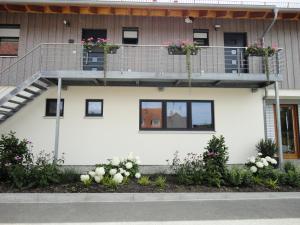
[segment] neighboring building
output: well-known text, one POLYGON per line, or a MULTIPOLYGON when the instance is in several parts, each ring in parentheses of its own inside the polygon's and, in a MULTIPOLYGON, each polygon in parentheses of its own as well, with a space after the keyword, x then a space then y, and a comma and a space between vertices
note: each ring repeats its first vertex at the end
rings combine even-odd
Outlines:
POLYGON ((0 116, 0 134, 13 130, 20 136, 33 140, 35 150, 53 151, 59 143, 59 154, 66 153, 65 163, 71 165, 93 165, 113 156, 123 156, 132 151, 141 156, 144 165, 162 165, 178 151, 182 154, 193 152, 201 153, 212 135, 224 135, 230 151, 230 163, 242 163, 255 152, 255 144, 263 137, 276 139, 275 101, 274 82, 280 82, 282 140, 285 158, 297 159, 300 155, 299 130, 300 82, 300 8, 281 5, 275 23, 263 38, 265 46, 277 45, 281 50, 269 59, 269 81, 262 57, 245 57, 245 47, 260 40, 275 17, 274 6, 253 4, 243 5, 209 5, 202 1, 190 3, 182 1, 140 1, 104 2, 92 0, 82 1, 39 0, 26 1, 18 0, 8 1, 2 0, 0 4, 0 116), (197 54, 191 56, 191 80, 188 75, 185 55, 170 55, 164 43, 179 40, 195 40, 201 47, 197 54), (80 42, 90 37, 107 39, 121 47, 116 52, 105 57, 102 49, 85 50, 80 42), (60 119, 56 118, 57 101, 61 83, 60 119), (60 139, 54 142, 58 130, 60 139))

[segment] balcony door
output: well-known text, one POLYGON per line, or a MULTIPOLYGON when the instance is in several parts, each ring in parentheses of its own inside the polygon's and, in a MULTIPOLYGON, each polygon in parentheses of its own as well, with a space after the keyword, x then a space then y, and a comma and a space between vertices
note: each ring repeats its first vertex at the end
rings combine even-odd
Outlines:
MULTIPOLYGON (((284 158, 289 159, 294 159, 299 158, 299 131, 298 114, 297 105, 281 105, 280 108, 281 132, 282 140, 282 144, 283 148, 284 158)), ((275 124, 276 126, 276 114, 275 107, 274 105, 275 124)), ((278 133, 276 128, 276 138, 278 133)))
POLYGON ((225 72, 228 73, 247 73, 248 71, 248 61, 246 56, 245 58, 245 50, 240 47, 246 47, 247 41, 247 37, 246 33, 224 33, 224 44, 225 48, 224 52, 225 68, 225 72))
MULTIPOLYGON (((96 47, 90 50, 91 51, 84 50, 83 57, 83 70, 93 70, 98 71, 103 70, 104 60, 104 54, 103 49, 97 48, 96 47)), ((107 30, 103 29, 83 29, 82 32, 82 39, 87 39, 91 37, 95 39, 99 38, 106 39, 107 37, 107 30)))

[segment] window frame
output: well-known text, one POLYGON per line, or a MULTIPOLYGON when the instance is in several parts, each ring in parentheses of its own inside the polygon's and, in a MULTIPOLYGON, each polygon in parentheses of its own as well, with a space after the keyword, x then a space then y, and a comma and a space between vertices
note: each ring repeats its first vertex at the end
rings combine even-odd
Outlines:
POLYGON ((211 131, 215 132, 215 114, 214 110, 215 110, 214 104, 214 100, 181 100, 183 99, 177 100, 170 100, 166 99, 162 100, 153 99, 140 99, 139 106, 139 130, 144 131, 211 131), (187 106, 187 128, 167 128, 167 102, 186 102, 187 106), (160 128, 143 128, 142 125, 142 103, 144 102, 160 102, 162 105, 162 127, 160 128), (200 103, 210 103, 211 105, 211 110, 212 124, 211 128, 206 128, 208 129, 202 128, 192 128, 192 104, 193 102, 200 103))
POLYGON ((103 117, 103 105, 104 107, 103 99, 86 99, 85 110, 85 117, 103 117), (89 102, 101 102, 101 113, 99 114, 89 114, 88 112, 88 108, 89 102))
MULTIPOLYGON (((48 112, 49 108, 49 105, 51 101, 54 101, 56 104, 57 100, 56 98, 48 98, 47 97, 46 102, 45 117, 55 117, 56 115, 56 113, 54 114, 48 112)), ((64 115, 64 99, 61 99, 62 105, 62 109, 60 115, 60 117, 63 117, 64 115)))
POLYGON ((129 45, 138 45, 139 41, 139 28, 137 27, 122 27, 122 44, 129 45), (124 43, 124 32, 126 31, 136 31, 137 33, 137 43, 135 44, 128 44, 124 43))
POLYGON ((193 42, 197 44, 199 46, 208 47, 210 42, 209 39, 209 29, 193 29, 193 42), (206 33, 207 35, 207 43, 206 45, 202 45, 198 44, 199 43, 195 40, 194 35, 196 33, 206 33))
MULTIPOLYGON (((0 36, 0 44, 2 39, 13 39, 13 40, 17 39, 18 40, 14 43, 17 43, 18 46, 16 54, 1 54, 0 52, 0 57, 18 57, 19 53, 20 36, 20 33, 19 36, 0 36)), ((0 29, 19 29, 19 33, 21 28, 20 24, 0 24, 0 29)))

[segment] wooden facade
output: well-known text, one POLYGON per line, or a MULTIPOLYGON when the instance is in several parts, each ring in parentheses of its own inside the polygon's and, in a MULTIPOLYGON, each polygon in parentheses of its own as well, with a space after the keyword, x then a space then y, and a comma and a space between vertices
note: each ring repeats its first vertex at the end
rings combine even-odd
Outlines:
MULTIPOLYGON (((224 32, 240 32, 247 33, 247 43, 251 44, 259 40, 264 30, 270 24, 271 20, 240 19, 196 18, 192 24, 186 24, 183 17, 145 17, 139 16, 91 15, 69 14, 37 14, 0 12, 0 24, 20 24, 21 29, 20 33, 19 54, 20 57, 40 43, 68 43, 71 38, 76 43, 81 42, 82 28, 101 29, 107 29, 107 36, 111 42, 118 43, 122 43, 122 27, 139 27, 139 45, 165 44, 168 41, 173 41, 185 39, 191 40, 193 36, 193 29, 209 29, 209 46, 224 46, 224 32), (213 27, 217 24, 221 25, 221 29, 217 31, 213 27), (65 26, 63 22, 65 20, 70 21, 70 26, 65 26)), ((270 45, 274 44, 284 49, 284 64, 284 80, 282 83, 282 88, 293 89, 300 89, 300 22, 297 20, 278 20, 272 29, 267 35, 265 39, 266 45, 270 45)), ((4 57, 0 59, 0 70, 3 70, 17 58, 4 57)))

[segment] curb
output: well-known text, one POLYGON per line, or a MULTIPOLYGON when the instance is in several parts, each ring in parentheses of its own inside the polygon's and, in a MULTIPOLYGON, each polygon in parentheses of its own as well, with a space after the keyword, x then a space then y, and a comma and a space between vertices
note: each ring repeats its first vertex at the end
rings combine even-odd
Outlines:
POLYGON ((263 200, 286 199, 300 199, 300 192, 253 192, 251 193, 247 192, 231 193, 218 192, 214 193, 0 193, 0 203, 84 203, 107 202, 159 202, 182 201, 223 201, 228 200, 232 201, 245 200, 263 200))

